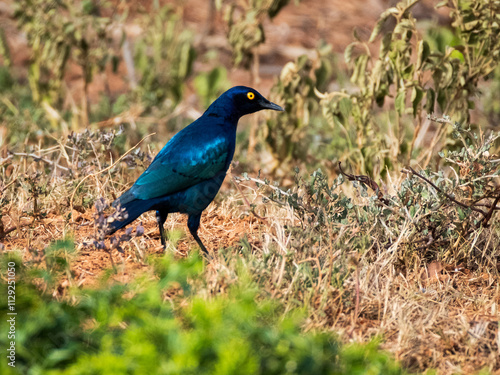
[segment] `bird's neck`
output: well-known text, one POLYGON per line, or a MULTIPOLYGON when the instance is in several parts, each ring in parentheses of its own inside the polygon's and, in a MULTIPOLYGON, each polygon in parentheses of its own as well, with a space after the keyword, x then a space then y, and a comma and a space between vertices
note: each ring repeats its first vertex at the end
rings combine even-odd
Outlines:
POLYGON ((235 108, 233 103, 227 102, 222 102, 216 101, 205 111, 204 116, 222 118, 226 123, 234 125, 236 128, 239 118, 240 120, 241 115, 237 109, 235 108))

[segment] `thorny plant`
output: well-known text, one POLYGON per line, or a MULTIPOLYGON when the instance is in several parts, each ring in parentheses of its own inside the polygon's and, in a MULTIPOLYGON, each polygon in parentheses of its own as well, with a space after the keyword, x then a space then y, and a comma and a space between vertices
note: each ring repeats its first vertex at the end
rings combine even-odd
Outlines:
POLYGON ((40 204, 40 199, 48 196, 50 192, 46 181, 41 181, 42 172, 33 172, 18 177, 10 183, 6 185, 0 179, 0 240, 2 240, 10 233, 24 227, 29 227, 38 219, 45 217, 46 213, 42 208, 43 204, 40 204), (6 228, 3 221, 3 216, 9 213, 12 209, 12 205, 16 200, 17 194, 21 189, 26 193, 27 201, 24 205, 25 209, 24 214, 32 219, 27 222, 10 223, 6 228))
POLYGON ((141 237, 144 233, 144 228, 141 223, 137 226, 135 230, 130 225, 125 231, 125 233, 118 235, 114 235, 109 238, 109 246, 105 240, 108 235, 110 227, 109 225, 115 221, 121 221, 127 218, 128 216, 124 208, 120 208, 119 204, 111 214, 107 215, 106 211, 109 207, 104 198, 100 198, 95 201, 94 223, 95 231, 95 236, 91 243, 86 243, 86 245, 91 245, 97 250, 101 250, 108 253, 114 268, 113 258, 111 254, 113 250, 124 253, 122 245, 134 238, 141 237))
MULTIPOLYGON (((71 167, 71 172, 77 176, 85 175, 94 170, 96 166, 102 168, 106 167, 110 156, 113 156, 112 151, 119 141, 118 137, 122 136, 124 131, 121 125, 118 130, 104 131, 91 131, 87 129, 78 133, 72 132, 68 135, 66 147, 69 157, 71 167)), ((138 147, 121 159, 130 167, 144 166, 152 161, 152 156, 139 148, 138 147)))
POLYGON ((484 266, 490 269, 497 269, 500 259, 500 239, 497 232, 497 218, 494 214, 500 210, 500 159, 489 152, 500 134, 484 135, 479 136, 444 117, 440 120, 434 117, 430 119, 453 126, 453 135, 463 143, 462 150, 442 152, 438 154, 448 166, 436 172, 427 169, 417 172, 412 166, 401 170, 407 177, 393 187, 381 186, 367 176, 356 176, 348 174, 341 168, 342 175, 355 184, 357 197, 350 198, 338 190, 344 179, 340 176, 330 187, 326 176, 319 170, 315 171, 307 181, 299 177, 297 171, 293 188, 285 191, 266 181, 260 181, 264 185, 272 188, 266 197, 275 204, 290 207, 299 224, 289 225, 287 229, 291 236, 289 251, 294 249, 295 244, 302 244, 295 250, 304 251, 303 246, 319 246, 327 240, 338 241, 340 237, 348 249, 364 252, 368 250, 375 255, 385 252, 393 255, 394 261, 404 268, 413 266, 412 262, 440 260, 455 264, 466 263, 469 270, 484 266), (370 190, 376 191, 376 195, 371 195, 370 190))
POLYGON ((115 186, 122 183, 125 168, 135 167, 139 170, 151 161, 151 156, 138 148, 131 151, 122 159, 123 163, 111 168, 114 149, 121 131, 91 131, 87 129, 79 133, 72 132, 67 137, 57 140, 58 144, 44 149, 34 146, 25 146, 23 153, 5 148, 0 163, 0 210, 0 216, 3 220, 0 226, 0 241, 10 234, 36 226, 37 222, 47 217, 49 213, 59 213, 66 220, 75 219, 68 209, 71 205, 70 197, 74 196, 73 208, 80 213, 84 213, 94 202, 96 198, 105 194, 116 195, 115 186), (98 174, 107 168, 106 174, 98 174), (86 178, 94 174, 94 178, 86 178))

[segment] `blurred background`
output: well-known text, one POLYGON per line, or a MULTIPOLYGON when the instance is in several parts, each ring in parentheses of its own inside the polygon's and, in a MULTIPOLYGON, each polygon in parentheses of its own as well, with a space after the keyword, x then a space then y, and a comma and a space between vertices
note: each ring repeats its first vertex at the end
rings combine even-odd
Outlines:
MULTIPOLYGON (((301 190, 300 178, 308 179, 315 170, 330 183, 340 176, 339 162, 348 173, 364 174, 378 183, 383 194, 394 194, 400 187, 390 181, 401 179, 401 168, 427 169, 445 176, 475 177, 468 172, 481 172, 476 166, 485 149, 494 161, 499 141, 486 135, 497 128, 500 115, 500 48, 499 5, 485 0, 468 2, 416 0, 394 1, 375 0, 350 2, 309 0, 115 1, 21 0, 0 2, 0 169, 3 196, 0 205, 12 223, 53 214, 66 225, 75 217, 88 221, 93 204, 100 196, 111 202, 141 174, 170 137, 195 119, 223 92, 234 85, 250 85, 286 109, 282 114, 263 112, 241 119, 232 174, 258 177, 258 181, 301 190), (459 152, 465 144, 478 148, 476 159, 458 161, 458 172, 453 170, 449 152, 459 152)), ((227 178, 216 202, 235 196, 236 186, 227 178)), ((466 199, 481 198, 485 187, 477 187, 466 199)), ((343 192, 352 198, 359 193, 344 185, 343 192)), ((27 232, 19 244, 26 247, 27 232)), ((250 204, 242 199, 235 206, 250 204)), ((227 222, 224 212, 219 221, 227 222)), ((497 185, 485 182, 492 189, 497 185)))
POLYGON ((54 138, 87 129, 116 131, 122 128, 112 150, 115 159, 147 134, 156 133, 148 142, 154 154, 177 131, 194 119, 223 91, 234 85, 248 85, 286 106, 287 114, 267 119, 262 114, 241 121, 237 157, 244 169, 260 170, 289 184, 287 177, 294 166, 323 167, 336 176, 335 164, 340 160, 350 161, 358 172, 382 175, 397 164, 416 159, 425 166, 431 162, 431 156, 420 151, 429 147, 433 150, 446 142, 447 135, 425 119, 425 111, 443 113, 487 127, 498 120, 498 76, 490 66, 486 69, 476 61, 465 72, 452 61, 465 61, 460 50, 447 50, 464 41, 448 7, 436 9, 433 1, 404 1, 410 13, 386 12, 398 2, 381 0, 327 1, 314 0, 170 1, 71 1, 0 1, 0 117, 2 124, 0 140, 4 153, 8 146, 29 154, 29 144, 41 148, 54 144, 54 138), (392 44, 398 51, 392 55, 381 48, 381 43, 392 44), (425 59, 417 69, 410 68, 423 54, 425 59), (479 106, 474 105, 479 94, 485 98, 479 106), (392 42, 381 35, 393 35, 392 42), (399 105, 394 112, 395 98, 399 105), (251 166, 246 162, 251 155, 251 166))

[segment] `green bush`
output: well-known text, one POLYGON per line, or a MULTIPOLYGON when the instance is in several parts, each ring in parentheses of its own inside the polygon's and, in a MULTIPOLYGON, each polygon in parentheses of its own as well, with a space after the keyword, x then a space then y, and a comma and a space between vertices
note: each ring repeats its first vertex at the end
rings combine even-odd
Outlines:
POLYGON ((296 163, 300 160, 306 160, 309 153, 317 152, 317 139, 320 132, 325 128, 326 122, 319 115, 319 107, 315 92, 315 88, 325 86, 330 77, 332 68, 330 59, 331 55, 328 46, 324 46, 318 53, 318 60, 313 62, 304 55, 300 57, 294 62, 290 62, 284 66, 278 81, 273 88, 271 96, 284 105, 285 110, 283 114, 269 118, 264 128, 262 126, 261 137, 273 155, 274 161, 273 171, 279 168, 282 172, 289 173, 291 162, 296 163), (319 122, 319 126, 315 125, 319 122))
MULTIPOLYGON (((98 16, 101 10, 94 2, 89 0, 78 2, 63 0, 50 1, 44 0, 23 0, 16 3, 15 17, 18 23, 18 27, 25 33, 33 55, 29 71, 29 81, 34 101, 39 102, 45 101, 51 104, 61 101, 64 95, 63 83, 65 74, 71 61, 77 64, 82 69, 84 82, 85 95, 96 71, 103 71, 106 65, 113 57, 108 29, 111 23, 110 18, 98 16)), ((104 2, 100 5, 106 7, 108 3, 104 2)))
POLYGON ((135 42, 134 55, 134 61, 140 77, 136 91, 139 96, 146 105, 153 106, 161 104, 169 109, 173 108, 182 98, 185 81, 191 73, 195 55, 195 51, 193 47, 193 35, 190 30, 183 28, 182 22, 179 15, 169 6, 160 7, 156 6, 153 15, 144 15, 141 22, 146 32, 135 42), (170 101, 165 103, 166 99, 170 101))
MULTIPOLYGON (((265 42, 265 31, 263 26, 265 18, 274 18, 281 10, 285 6, 289 3, 289 0, 257 0, 245 2, 239 2, 223 0, 215 0, 215 8, 222 11, 227 27, 227 38, 232 50, 234 63, 235 67, 242 65, 248 69, 255 61, 256 48, 261 44, 265 42)), ((295 0, 296 5, 300 0, 295 0)))

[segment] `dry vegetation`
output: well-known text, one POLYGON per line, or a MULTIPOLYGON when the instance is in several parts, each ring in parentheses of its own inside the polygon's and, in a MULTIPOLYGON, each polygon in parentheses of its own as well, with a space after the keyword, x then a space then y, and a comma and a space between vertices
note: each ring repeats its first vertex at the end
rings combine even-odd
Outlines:
MULTIPOLYGON (((188 281, 196 294, 209 300, 222 295, 248 275, 259 289, 258 299, 270 298, 279 301, 285 313, 296 310, 305 310, 304 332, 331 332, 343 342, 368 342, 375 338, 410 372, 465 373, 500 373, 500 223, 499 144, 493 121, 500 111, 468 111, 473 94, 483 90, 494 98, 500 75, 492 54, 472 67, 487 70, 481 75, 458 69, 451 52, 440 55, 402 48, 402 40, 417 44, 422 41, 408 8, 400 7, 394 25, 377 24, 376 32, 393 31, 393 38, 379 54, 367 56, 353 51, 367 43, 358 40, 348 56, 354 70, 366 69, 340 91, 332 91, 332 51, 319 48, 314 58, 303 58, 287 65, 270 94, 287 105, 287 117, 260 120, 262 132, 244 129, 235 163, 217 199, 203 214, 200 235, 214 255, 198 276, 188 281), (437 110, 439 100, 456 100, 440 110, 455 117, 427 117, 430 100, 437 110), (436 66, 447 66, 451 78, 430 77, 436 66), (384 76, 369 61, 393 62, 384 76), (303 124, 323 138, 319 146, 303 124), (409 65, 420 65, 422 71, 406 72, 409 65), (486 85, 482 79, 487 75, 497 81, 486 85), (423 89, 432 81, 435 93, 423 89), (393 88, 391 74, 400 78, 393 88), (478 124, 470 130, 467 124, 475 120, 478 124), (465 85, 456 87, 464 76, 465 85), (311 148, 305 156, 304 144, 311 148)), ((154 278, 152 258, 163 257, 156 221, 152 213, 140 217, 145 234, 120 243, 121 251, 112 249, 108 238, 102 250, 92 244, 97 237, 95 201, 102 197, 110 203, 138 177, 171 133, 192 120, 200 109, 179 89, 180 96, 161 92, 148 81, 111 115, 103 110, 86 125, 81 105, 62 103, 60 98, 34 104, 34 111, 16 112, 17 101, 4 94, 2 146, 0 157, 0 240, 2 251, 19 251, 27 267, 52 272, 55 282, 37 279, 40 288, 58 300, 72 299, 72 288, 97 288, 107 282, 128 284, 142 277, 154 278), (74 242, 74 251, 61 250, 56 262, 45 253, 58 240, 74 242), (45 128, 36 132, 39 117, 45 128)), ((165 224, 169 237, 168 252, 181 259, 198 249, 185 230, 185 217, 171 214, 165 224)), ((188 87, 208 101, 227 85, 224 67, 221 79, 214 80, 215 93, 189 82, 188 87)), ((231 51, 248 60, 254 81, 259 78, 250 53, 258 44, 248 50, 221 48, 224 59, 231 51)), ((279 20, 294 20, 296 10, 291 4, 280 13, 279 20)), ((167 78, 168 83, 183 86, 190 75, 167 78)), ((202 70, 217 64, 206 55, 201 57, 202 70)), ((233 83, 244 74, 242 69, 229 72, 233 83)), ((323 2, 311 2, 312 20, 323 2)), ((101 111, 103 104, 88 102, 89 110, 101 111)), ((190 21, 196 17, 188 6, 184 16, 190 21)), ((186 301, 167 296, 165 300, 182 305, 186 301)), ((471 57, 484 56, 469 45, 471 57)), ((262 47, 263 61, 273 53, 262 47)), ((27 94, 17 87, 14 98, 27 94)), ((160 61, 179 57, 173 52, 160 61)), ((377 49, 370 45, 365 51, 368 55, 377 49)))
MULTIPOLYGON (((453 254, 436 254, 430 239, 413 243, 409 239, 414 231, 411 218, 405 218, 400 227, 387 227, 383 219, 362 223, 349 214, 347 220, 329 223, 316 233, 310 219, 314 197, 308 197, 306 185, 284 192, 260 183, 258 188, 252 179, 235 179, 241 190, 236 190, 229 176, 223 196, 207 210, 203 218, 202 235, 215 254, 202 275, 204 281, 199 288, 209 295, 224 293, 230 285, 238 283, 237 269, 246 268, 262 290, 262 295, 281 300, 287 310, 307 307, 308 317, 303 326, 305 330, 325 330, 335 332, 344 341, 364 342, 374 337, 382 337, 382 348, 389 350, 406 367, 414 371, 435 368, 441 373, 471 373, 485 367, 495 371, 499 366, 498 305, 500 301, 497 260, 499 247, 497 218, 493 217, 490 229, 481 229, 476 236, 458 239, 453 254), (303 216, 282 198, 295 194, 309 198, 308 212, 303 216), (460 252, 466 255, 461 262, 453 261, 460 252), (478 265, 472 259, 483 259, 478 265)), ((107 155, 97 153, 90 158, 97 163, 86 173, 78 174, 77 161, 71 159, 56 173, 39 173, 41 169, 52 172, 64 157, 60 150, 71 150, 68 142, 52 150, 35 150, 41 160, 29 162, 24 158, 3 170, 3 223, 2 242, 7 250, 21 249, 25 263, 33 267, 47 267, 44 251, 55 239, 73 238, 78 252, 68 256, 68 266, 50 291, 55 297, 64 297, 72 287, 94 287, 101 284, 103 276, 124 284, 143 274, 150 274, 149 255, 161 256, 156 220, 152 214, 142 216, 145 235, 122 244, 124 252, 96 250, 89 245, 96 236, 93 221, 93 210, 83 206, 101 196, 114 197, 136 177, 123 161, 111 169, 98 161, 107 155), (110 259, 114 260, 115 272, 108 274, 112 264, 110 259), (73 220, 68 214, 73 202, 73 220)), ((172 214, 166 224, 170 239, 168 251, 183 257, 190 251, 197 251, 195 243, 185 232, 185 217, 172 214)), ((352 211, 373 205, 374 195, 365 193, 363 187, 354 188, 348 181, 333 190, 341 196, 352 196, 352 211)), ((392 197, 407 177, 402 173, 387 195, 392 197)), ((91 148, 100 149, 100 141, 108 137, 97 137, 91 148)), ((333 212, 341 212, 344 208, 338 205, 333 212)), ((333 199, 327 205, 336 205, 333 199)))

